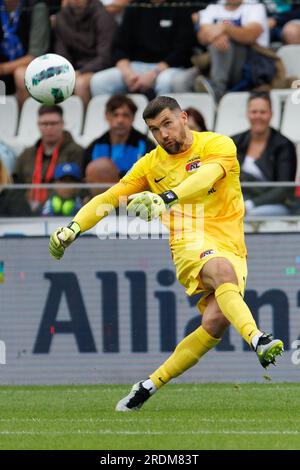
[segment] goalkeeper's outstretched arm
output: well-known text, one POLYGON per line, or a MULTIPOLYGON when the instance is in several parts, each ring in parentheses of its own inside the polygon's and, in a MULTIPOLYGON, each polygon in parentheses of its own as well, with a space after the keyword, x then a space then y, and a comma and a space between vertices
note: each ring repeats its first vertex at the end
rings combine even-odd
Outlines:
POLYGON ((58 260, 62 257, 66 248, 82 233, 90 229, 111 212, 114 208, 118 207, 121 198, 125 197, 147 188, 147 182, 145 178, 125 178, 102 194, 96 196, 83 207, 78 212, 71 223, 66 227, 59 227, 53 232, 50 238, 49 250, 52 257, 58 260))

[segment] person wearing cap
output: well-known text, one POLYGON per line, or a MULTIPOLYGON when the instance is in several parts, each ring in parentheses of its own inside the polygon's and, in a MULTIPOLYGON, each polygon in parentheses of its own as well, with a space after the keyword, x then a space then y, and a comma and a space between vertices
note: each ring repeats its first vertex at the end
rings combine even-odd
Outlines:
POLYGON ((42 208, 41 214, 45 216, 72 216, 82 207, 83 203, 81 198, 78 193, 79 191, 74 185, 82 180, 81 170, 77 163, 71 162, 73 163, 63 163, 56 166, 54 174, 54 183, 58 184, 61 183, 69 183, 69 187, 57 187, 53 194, 51 195, 42 208))

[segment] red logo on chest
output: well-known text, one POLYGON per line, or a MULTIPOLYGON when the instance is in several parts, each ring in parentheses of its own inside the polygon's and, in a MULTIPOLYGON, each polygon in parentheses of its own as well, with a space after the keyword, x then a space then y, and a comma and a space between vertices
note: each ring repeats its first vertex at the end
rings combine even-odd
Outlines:
POLYGON ((201 163, 201 161, 199 160, 197 160, 187 164, 186 166, 186 170, 187 172, 191 172, 196 170, 200 167, 201 163))

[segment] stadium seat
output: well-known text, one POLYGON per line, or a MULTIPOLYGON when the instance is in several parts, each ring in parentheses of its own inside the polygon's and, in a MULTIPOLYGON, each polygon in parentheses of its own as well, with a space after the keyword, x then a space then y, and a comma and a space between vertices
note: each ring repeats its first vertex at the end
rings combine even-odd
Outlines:
POLYGON ((10 95, 5 97, 5 102, 0 103, 0 136, 4 141, 8 138, 15 136, 17 128, 18 120, 18 106, 17 101, 15 97, 10 95))
POLYGON ((80 97, 74 95, 59 105, 64 109, 64 114, 65 128, 71 133, 73 137, 80 135, 82 131, 83 126, 84 114, 84 110, 83 103, 80 97))
POLYGON ((300 78, 300 64, 299 60, 300 52, 300 45, 285 45, 278 48, 277 54, 281 59, 285 67, 287 76, 290 77, 296 76, 294 77, 300 78))
POLYGON ((283 112, 285 104, 287 97, 294 91, 290 89, 273 89, 270 93, 272 102, 273 112, 273 117, 272 124, 278 131, 281 127, 281 123, 283 115, 283 112), (276 126, 274 120, 274 119, 276 119, 276 126))
MULTIPOLYGON (((249 92, 237 92, 235 93, 228 93, 224 95, 219 104, 216 121, 215 132, 230 136, 243 132, 249 128, 249 123, 246 115, 247 105, 247 101, 249 96, 249 92)), ((271 126, 277 129, 280 127, 280 104, 279 98, 271 95, 273 114, 271 122, 271 126)))
POLYGON ((227 135, 231 136, 238 133, 245 131, 249 128, 249 124, 246 116, 247 100, 249 96, 249 92, 240 92, 238 93, 228 93, 224 95, 219 104, 216 121, 215 131, 218 133, 227 135))
POLYGON ((137 110, 135 118, 134 125, 136 129, 143 133, 147 134, 148 130, 148 129, 142 116, 143 112, 149 101, 147 97, 145 95, 136 93, 137 94, 130 94, 128 95, 135 103, 138 109, 137 110))
MULTIPOLYGON (((293 141, 297 143, 300 139, 299 120, 299 99, 295 100, 292 99, 292 93, 286 99, 282 117, 281 132, 287 137, 293 141)), ((298 98, 300 98, 299 93, 298 91, 298 98)))
MULTIPOLYGON (((41 104, 29 97, 24 104, 21 111, 19 127, 17 137, 17 141, 27 146, 33 145, 35 141, 39 138, 39 131, 37 123, 37 112, 41 104)), ((64 115, 65 129, 71 132, 73 137, 79 135, 82 129, 83 121, 83 105, 81 99, 77 96, 73 96, 60 104, 64 111, 64 115)))
POLYGON ((39 131, 37 125, 37 114, 38 108, 42 105, 30 97, 24 103, 20 113, 20 118, 18 131, 17 136, 17 140, 21 142, 26 146, 33 145, 35 141, 39 138, 39 131))
MULTIPOLYGON (((110 97, 110 95, 105 94, 101 95, 98 95, 92 98, 89 103, 86 112, 83 135, 75 139, 83 145, 88 145, 93 140, 107 131, 108 125, 105 116, 105 107, 106 103, 110 97)), ((148 99, 142 94, 129 94, 128 96, 134 101, 138 108, 134 122, 134 127, 142 133, 147 133, 147 127, 142 117, 142 114, 144 109, 148 103, 148 99)))
POLYGON ((213 99, 209 94, 203 93, 198 93, 180 93, 168 94, 168 96, 172 97, 177 100, 180 106, 184 109, 188 107, 193 107, 200 111, 204 118, 207 126, 208 130, 213 130, 214 128, 215 111, 215 107, 213 99))

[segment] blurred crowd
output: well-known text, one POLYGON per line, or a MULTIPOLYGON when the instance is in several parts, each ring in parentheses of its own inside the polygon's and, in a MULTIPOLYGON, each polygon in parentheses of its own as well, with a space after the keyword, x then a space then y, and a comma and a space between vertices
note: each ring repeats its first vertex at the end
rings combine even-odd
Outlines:
MULTIPOLYGON (((105 94, 110 96, 106 103, 105 114, 108 130, 91 142, 87 148, 83 148, 65 128, 63 110, 61 106, 40 106, 37 117, 40 139, 17 156, 5 142, 5 135, 0 136, 0 216, 57 215, 72 216, 97 190, 86 191, 75 188, 74 184, 80 182, 107 184, 117 182, 141 156, 155 147, 154 140, 134 127, 137 106, 129 93, 140 93, 151 99, 157 95, 192 92, 209 93, 216 106, 227 92, 251 91, 247 106, 248 130, 233 137, 237 147, 242 181, 273 182, 292 182, 296 180, 297 160, 295 144, 271 126, 272 108, 269 91, 275 88, 289 88, 296 77, 288 77, 277 51, 281 44, 300 44, 300 6, 289 1, 224 0, 199 7, 190 2, 184 7, 181 2, 162 0, 63 0, 0 0, 0 79, 5 83, 6 93, 16 95, 20 111, 28 96, 24 83, 25 69, 32 59, 47 52, 54 52, 67 58, 73 65, 76 72, 75 95, 79 96, 86 110, 92 97, 105 94), (54 183, 58 188, 50 191, 43 188, 14 191, 3 187, 14 183, 29 184, 54 183)), ((245 207, 247 215, 287 215, 299 212, 297 191, 293 188, 276 187, 268 188, 244 188, 245 207)), ((203 110, 190 107, 186 109, 191 129, 208 132, 203 115, 203 110)))

